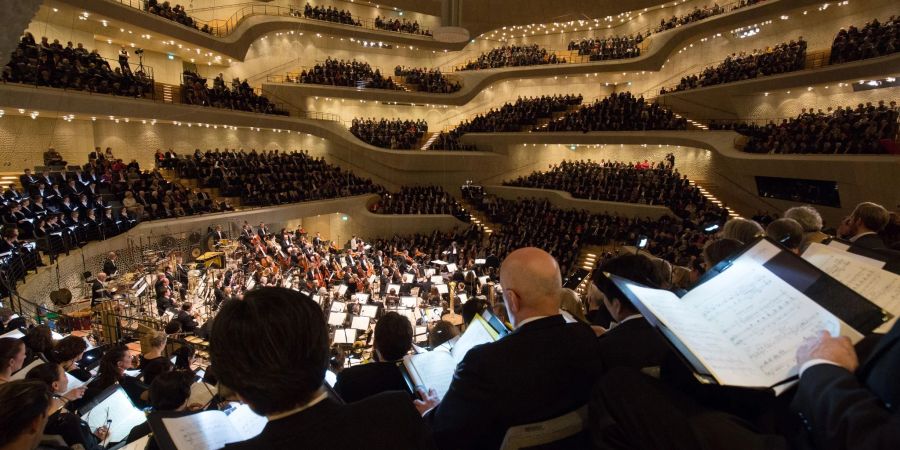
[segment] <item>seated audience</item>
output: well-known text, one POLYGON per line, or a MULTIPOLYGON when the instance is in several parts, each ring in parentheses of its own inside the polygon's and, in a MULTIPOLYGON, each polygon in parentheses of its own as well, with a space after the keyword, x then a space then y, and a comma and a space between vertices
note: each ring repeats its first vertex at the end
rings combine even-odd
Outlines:
POLYGON ((375 19, 374 23, 376 28, 379 29, 390 31, 431 36, 431 31, 421 28, 417 21, 414 20, 410 21, 406 19, 391 19, 378 15, 375 19))
POLYGON ((249 153, 242 150, 208 150, 203 154, 197 148, 192 157, 177 160, 175 164, 181 178, 198 178, 202 187, 218 188, 221 196, 233 197, 240 196, 242 204, 262 206, 336 198, 382 191, 381 187, 375 184, 369 179, 363 179, 350 172, 326 163, 324 158, 312 158, 307 151, 281 152, 277 150, 258 152, 252 149, 249 153))
POLYGON ((428 130, 428 124, 423 120, 404 120, 368 119, 354 118, 350 127, 350 131, 354 136, 371 145, 383 148, 409 150, 418 149, 419 142, 428 130))
POLYGON ((37 448, 43 436, 44 429, 50 414, 52 399, 45 383, 40 381, 28 380, 19 380, 11 382, 0 384, 0 421, 3 425, 0 429, 0 448, 7 450, 31 450, 37 448))
POLYGON ((807 42, 800 38, 799 40, 778 44, 773 49, 755 50, 749 54, 743 53, 729 55, 725 61, 714 67, 708 67, 702 71, 700 75, 694 75, 683 77, 677 86, 670 90, 663 88, 660 93, 663 94, 697 88, 751 79, 759 77, 785 73, 803 69, 805 65, 807 42))
POLYGON ((541 119, 550 119, 557 113, 563 112, 574 106, 580 105, 583 97, 579 95, 561 95, 534 97, 519 97, 515 103, 507 103, 497 109, 491 109, 486 113, 477 115, 473 118, 460 124, 448 133, 441 133, 428 149, 437 150, 471 150, 475 147, 462 145, 457 141, 464 133, 487 132, 519 132, 526 128, 530 129, 536 126, 541 119))
POLYGON ((578 109, 550 122, 546 127, 535 128, 536 131, 579 131, 583 132, 596 131, 636 131, 659 130, 686 130, 686 119, 676 117, 673 112, 656 102, 652 103, 645 101, 643 97, 636 97, 629 92, 612 93, 607 97, 592 104, 578 109))
POLYGON ((588 325, 580 323, 567 323, 559 313, 561 282, 560 269, 551 255, 537 248, 523 248, 509 254, 503 262, 500 271, 504 302, 515 331, 501 340, 472 348, 458 365, 448 392, 439 402, 435 396, 429 396, 420 409, 431 408, 425 415, 440 448, 498 449, 508 428, 554 418, 576 410, 585 405, 586 393, 602 370, 596 336, 588 325))
MULTIPOLYGON (((102 444, 110 432, 106 426, 91 430, 86 422, 65 407, 65 403, 69 401, 67 397, 62 397, 63 401, 62 407, 51 414, 47 421, 43 434, 47 436, 59 436, 69 448, 82 448, 86 450, 101 450, 106 449, 102 444)), ((26 379, 39 381, 43 383, 51 396, 59 397, 68 392, 68 376, 62 367, 55 363, 44 363, 30 370, 26 375, 26 379)), ((78 398, 77 394, 73 400, 78 398)))
POLYGON ((568 45, 568 50, 572 51, 577 50, 579 55, 586 56, 590 56, 590 61, 600 61, 632 58, 640 56, 640 44, 644 41, 644 37, 640 32, 636 35, 604 37, 600 38, 587 38, 580 41, 570 41, 568 45))
POLYGON ((712 7, 704 6, 703 8, 695 7, 690 13, 677 17, 673 15, 670 19, 661 19, 660 24, 654 31, 658 33, 661 32, 708 18, 717 15, 725 13, 725 8, 715 3, 712 7))
POLYGON ((505 46, 493 49, 486 53, 484 53, 474 60, 470 61, 458 70, 473 70, 520 66, 528 66, 549 64, 566 63, 565 58, 557 59, 557 55, 535 44, 534 45, 514 46, 505 46))
POLYGON ((355 60, 346 61, 328 57, 323 63, 317 64, 309 70, 304 69, 294 81, 288 75, 287 82, 291 82, 349 87, 394 90, 403 90, 388 76, 383 76, 378 68, 373 69, 368 62, 359 62, 355 60))
POLYGON ((452 215, 464 222, 469 222, 471 217, 453 197, 439 186, 421 186, 409 187, 403 186, 399 192, 382 194, 380 201, 371 207, 371 211, 378 214, 447 214, 452 215))
POLYGON ((442 93, 447 94, 459 91, 461 89, 461 85, 459 81, 451 82, 436 68, 432 69, 422 68, 405 68, 399 65, 395 68, 394 75, 397 77, 403 77, 405 84, 414 87, 415 91, 434 93, 442 93))
POLYGON ((291 448, 302 442, 305 447, 320 449, 374 448, 429 449, 435 447, 428 430, 405 392, 384 392, 351 404, 343 405, 329 396, 323 385, 329 354, 329 333, 321 307, 307 296, 291 289, 264 287, 247 292, 243 301, 230 301, 223 304, 214 322, 210 344, 210 355, 219 382, 234 391, 255 413, 268 416, 268 422, 260 435, 229 447, 234 449, 291 448), (346 427, 348 423, 354 423, 355 431, 348 434, 346 427))
MULTIPOLYGON (((355 20, 350 12, 345 10, 339 10, 330 6, 327 7, 319 6, 312 7, 309 3, 306 3, 303 12, 303 17, 309 19, 320 20, 356 26, 362 26, 362 24, 359 20, 355 20)), ((295 10, 291 15, 299 16, 300 12, 295 10)))
POLYGON ((352 403, 386 391, 406 391, 408 387, 397 365, 412 348, 413 330, 408 319, 394 311, 387 313, 378 320, 375 327, 374 350, 374 362, 351 367, 341 371, 338 375, 334 389, 345 402, 352 403))
POLYGON ((212 31, 207 23, 200 28, 196 21, 187 14, 183 6, 179 4, 172 6, 168 0, 161 3, 157 0, 147 0, 144 7, 146 11, 150 13, 198 30, 212 35, 212 31))
POLYGON ((900 46, 900 16, 893 15, 883 23, 876 19, 865 24, 862 29, 852 26, 846 29, 842 28, 835 37, 830 52, 830 64, 837 64, 888 55, 897 51, 900 46))
POLYGON ((731 129, 750 138, 741 150, 752 153, 775 153, 779 154, 802 153, 837 154, 877 154, 886 153, 886 148, 880 141, 897 139, 898 131, 898 117, 900 113, 896 101, 892 101, 887 106, 884 101, 879 101, 877 106, 869 102, 857 105, 856 109, 848 107, 828 108, 827 112, 804 109, 798 117, 790 119, 783 119, 779 125, 771 121, 763 126, 743 123, 723 124, 711 122, 710 129, 731 129))
POLYGON ((13 52, 9 62, 3 67, 2 76, 3 81, 101 93, 140 98, 152 97, 154 80, 141 70, 133 71, 126 64, 121 67, 112 68, 107 60, 101 56, 96 49, 89 52, 80 42, 76 48, 71 41, 64 48, 57 39, 50 43, 47 37, 43 37, 41 43, 36 43, 31 33, 26 32, 13 52))
POLYGON ((733 7, 733 10, 735 10, 755 5, 764 1, 766 0, 741 0, 738 4, 733 7))
POLYGON ((202 77, 197 73, 189 71, 183 71, 182 95, 184 104, 207 106, 267 114, 281 115, 288 116, 287 112, 279 109, 263 95, 258 95, 246 80, 241 81, 237 78, 233 78, 230 90, 226 85, 221 73, 214 79, 212 90, 206 85, 207 79, 202 77))

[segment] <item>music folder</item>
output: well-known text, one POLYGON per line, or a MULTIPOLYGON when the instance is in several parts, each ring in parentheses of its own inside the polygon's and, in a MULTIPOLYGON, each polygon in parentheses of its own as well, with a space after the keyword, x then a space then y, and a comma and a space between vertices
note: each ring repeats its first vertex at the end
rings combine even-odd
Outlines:
POLYGON ((93 431, 102 426, 107 426, 109 431, 108 443, 115 443, 125 440, 132 429, 136 426, 145 422, 146 418, 145 414, 134 405, 124 390, 120 385, 116 384, 109 387, 83 407, 79 411, 83 419, 93 431))
POLYGON ((509 330, 504 327, 500 329, 495 328, 494 321, 485 318, 481 315, 476 315, 470 323, 463 334, 450 346, 446 344, 429 352, 405 356, 402 361, 401 367, 411 391, 415 392, 419 387, 425 390, 432 388, 436 391, 439 398, 443 398, 450 386, 457 364, 462 361, 468 351, 478 345, 493 342, 508 334, 509 330))
POLYGON ((759 238, 738 254, 727 259, 710 270, 695 287, 680 298, 670 291, 650 288, 615 275, 607 275, 608 280, 615 284, 644 316, 667 340, 702 383, 753 389, 770 389, 778 393, 782 387, 797 378, 796 351, 806 339, 816 337, 821 330, 828 330, 832 335, 843 334, 856 343, 883 323, 890 316, 880 308, 806 261, 767 238, 759 238))
POLYGON ((188 413, 180 412, 150 412, 148 419, 151 430, 161 450, 218 450, 229 444, 250 439, 260 434, 267 424, 266 417, 257 415, 244 403, 226 411, 214 410, 188 413))

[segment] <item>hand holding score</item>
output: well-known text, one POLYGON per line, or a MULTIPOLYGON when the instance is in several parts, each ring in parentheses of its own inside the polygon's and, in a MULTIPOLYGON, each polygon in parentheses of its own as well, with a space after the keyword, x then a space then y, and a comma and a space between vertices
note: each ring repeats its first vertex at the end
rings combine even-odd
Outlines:
POLYGON ((437 406, 440 402, 435 389, 431 388, 427 392, 421 387, 417 388, 417 392, 420 398, 413 401, 416 408, 423 417, 429 410, 430 410, 437 406))
POLYGON ((809 361, 815 359, 819 359, 826 360, 846 369, 851 372, 855 372, 859 365, 858 358, 852 343, 849 338, 842 336, 832 337, 828 331, 822 331, 816 339, 809 339, 801 345, 797 352, 797 361, 800 366, 809 361))

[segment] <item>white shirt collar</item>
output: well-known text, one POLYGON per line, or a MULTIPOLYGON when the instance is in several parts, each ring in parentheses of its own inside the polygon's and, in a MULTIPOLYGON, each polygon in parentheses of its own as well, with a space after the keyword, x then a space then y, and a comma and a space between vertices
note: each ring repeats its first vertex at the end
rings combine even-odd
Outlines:
POLYGON ((644 317, 640 314, 635 314, 628 316, 623 319, 619 322, 614 323, 610 328, 611 329, 620 326, 625 323, 629 321, 635 319, 642 318, 644 317))
POLYGON ((850 242, 855 242, 861 237, 868 235, 873 235, 871 234, 877 235, 877 233, 872 231, 868 231, 857 235, 849 239, 850 242))

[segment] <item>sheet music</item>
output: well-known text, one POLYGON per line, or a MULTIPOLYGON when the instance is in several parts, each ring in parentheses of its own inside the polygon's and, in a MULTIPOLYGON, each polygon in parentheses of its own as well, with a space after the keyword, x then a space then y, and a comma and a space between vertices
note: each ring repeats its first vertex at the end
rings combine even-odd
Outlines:
POLYGON ((249 406, 245 404, 238 404, 235 408, 228 416, 228 420, 236 431, 241 436, 241 440, 246 440, 254 437, 258 435, 262 432, 268 421, 265 416, 261 416, 253 412, 249 406))
POLYGON ((120 448, 120 450, 144 450, 149 442, 150 436, 151 435, 147 435, 141 438, 140 438, 135 441, 120 448))
POLYGON ((415 355, 404 360, 404 364, 409 368, 412 367, 414 376, 414 382, 422 384, 424 386, 435 390, 439 398, 443 397, 449 389, 456 367, 456 362, 451 354, 443 350, 437 349, 430 352, 415 355))
POLYGON ((356 339, 357 329, 348 328, 346 329, 337 329, 335 330, 333 343, 338 344, 353 344, 356 339))
POLYGON ((106 425, 106 420, 110 419, 108 442, 119 442, 126 439, 132 428, 146 421, 146 416, 142 411, 135 407, 123 389, 119 387, 112 394, 90 410, 82 419, 86 421, 92 430, 106 425))
POLYGON ((358 316, 352 318, 351 328, 364 331, 368 330, 370 323, 370 318, 363 316, 358 316))
MULTIPOLYGON (((682 299, 732 345, 737 349, 737 354, 753 369, 734 372, 731 364, 721 365, 714 361, 712 366, 708 366, 722 383, 749 386, 771 386, 797 374, 796 351, 806 339, 816 337, 821 330, 827 330, 835 336, 841 331, 839 319, 762 266, 739 258, 726 272, 693 290, 682 299)), ((704 358, 733 357, 722 355, 708 354, 704 353, 704 358)))
POLYGON ((870 258, 838 250, 832 247, 816 243, 812 243, 802 255, 804 259, 867 299, 871 301, 894 316, 892 320, 883 324, 875 332, 885 333, 890 330, 900 313, 900 275, 895 274, 881 269, 885 263, 870 258))
POLYGON ((438 284, 434 286, 437 290, 439 294, 447 294, 449 293, 449 289, 447 285, 445 284, 438 284))
POLYGON ((362 305, 361 310, 361 315, 366 317, 373 318, 377 315, 378 307, 378 305, 362 305))
POLYGON ((244 440, 222 411, 204 411, 204 412, 176 418, 163 418, 162 422, 178 450, 217 450, 222 448, 227 444, 244 440))
POLYGON ((476 316, 469 324, 466 329, 453 346, 451 352, 457 364, 462 361, 469 350, 478 345, 493 342, 498 338, 488 330, 489 326, 480 316, 476 316))
POLYGON ((346 321, 347 313, 330 312, 328 320, 328 325, 335 326, 341 326, 346 321))

